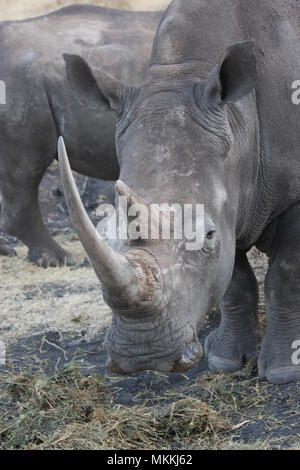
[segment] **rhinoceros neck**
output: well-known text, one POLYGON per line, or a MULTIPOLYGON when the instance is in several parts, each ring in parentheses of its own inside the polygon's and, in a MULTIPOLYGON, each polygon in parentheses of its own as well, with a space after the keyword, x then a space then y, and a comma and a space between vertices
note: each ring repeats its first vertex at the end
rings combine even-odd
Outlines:
POLYGON ((237 0, 223 0, 221 9, 219 0, 175 0, 169 7, 160 24, 154 41, 150 65, 150 69, 161 67, 183 66, 194 74, 199 75, 205 79, 218 62, 226 47, 232 44, 244 40, 240 28, 236 11, 237 0))

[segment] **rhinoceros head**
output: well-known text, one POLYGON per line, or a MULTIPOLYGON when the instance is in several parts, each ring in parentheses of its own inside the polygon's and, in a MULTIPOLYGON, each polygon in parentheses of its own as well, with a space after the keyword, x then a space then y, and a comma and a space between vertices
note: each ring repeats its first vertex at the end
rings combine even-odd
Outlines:
MULTIPOLYGON (((163 371, 183 371, 193 367, 201 356, 201 347, 198 340, 198 329, 205 315, 224 295, 231 279, 235 256, 236 238, 243 230, 240 214, 241 201, 240 174, 243 170, 240 163, 253 143, 255 131, 246 115, 251 113, 252 101, 249 97, 255 85, 256 69, 252 41, 230 46, 208 77, 202 77, 189 66, 172 64, 158 66, 152 61, 147 80, 138 88, 125 85, 89 65, 80 57, 66 54, 67 73, 75 96, 88 107, 114 110, 117 116, 117 130, 116 143, 121 172, 116 188, 117 196, 127 198, 129 208, 138 203, 145 208, 149 236, 120 241, 117 252, 97 233, 85 212, 73 181, 63 141, 59 142, 59 159, 67 199, 74 224, 102 285, 105 299, 113 311, 113 321, 106 340, 111 369, 120 372, 131 372, 148 369, 163 371), (193 227, 200 227, 203 235, 202 242, 196 249, 188 249, 187 237, 164 239, 159 231, 159 237, 151 237, 149 226, 159 226, 165 214, 163 209, 152 210, 152 204, 175 204, 183 209, 187 205, 193 206, 193 227), (197 214, 198 205, 205 208, 197 214)), ((255 176, 249 173, 249 180, 255 176)))

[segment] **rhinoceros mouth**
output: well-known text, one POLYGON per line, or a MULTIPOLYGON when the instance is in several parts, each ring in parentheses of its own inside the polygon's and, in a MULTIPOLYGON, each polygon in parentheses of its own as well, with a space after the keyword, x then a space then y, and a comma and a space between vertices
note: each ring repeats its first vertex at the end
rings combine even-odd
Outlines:
POLYGON ((173 323, 168 322, 166 318, 160 317, 156 317, 157 325, 153 324, 153 319, 145 322, 138 327, 132 323, 132 327, 135 326, 135 331, 131 331, 127 320, 125 324, 123 319, 116 316, 106 337, 105 345, 109 358, 107 365, 108 370, 115 373, 124 374, 129 374, 149 370, 154 370, 160 372, 177 372, 181 373, 193 368, 202 357, 202 349, 194 329, 189 325, 178 325, 175 331, 169 326, 173 323))
POLYGON ((140 372, 149 371, 153 371, 165 373, 184 373, 194 368, 203 355, 201 343, 191 342, 185 349, 183 353, 181 353, 179 358, 175 359, 177 354, 172 353, 168 356, 155 357, 147 358, 144 357, 137 360, 136 358, 127 360, 127 361, 122 360, 121 365, 114 359, 108 359, 106 367, 109 372, 121 375, 129 375, 140 372))

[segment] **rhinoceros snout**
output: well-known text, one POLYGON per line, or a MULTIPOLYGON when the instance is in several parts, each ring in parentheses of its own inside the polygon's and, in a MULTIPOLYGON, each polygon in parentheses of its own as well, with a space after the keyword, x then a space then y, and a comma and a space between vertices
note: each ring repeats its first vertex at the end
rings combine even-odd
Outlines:
POLYGON ((173 367, 172 372, 182 373, 194 368, 197 364, 203 355, 203 350, 201 344, 197 341, 193 341, 187 345, 178 361, 176 361, 173 367))
POLYGON ((168 357, 152 360, 136 360, 132 359, 127 361, 123 360, 119 362, 114 359, 109 358, 106 367, 109 372, 120 375, 128 375, 149 370, 166 373, 170 372, 177 373, 183 373, 195 367, 203 355, 202 345, 197 341, 193 341, 187 345, 182 353, 168 357))

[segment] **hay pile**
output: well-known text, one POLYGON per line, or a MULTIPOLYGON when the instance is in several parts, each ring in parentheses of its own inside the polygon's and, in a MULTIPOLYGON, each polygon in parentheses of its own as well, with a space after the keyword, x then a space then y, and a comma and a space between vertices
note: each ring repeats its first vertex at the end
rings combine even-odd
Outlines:
POLYGON ((300 429, 299 425, 300 403, 300 389, 292 384, 283 388, 257 382, 257 378, 249 366, 239 373, 228 375, 216 375, 208 372, 192 379, 187 378, 180 384, 172 385, 172 380, 160 374, 152 373, 125 378, 102 376, 95 374, 84 375, 75 363, 49 376, 42 372, 30 372, 29 368, 18 373, 12 371, 0 374, 0 449, 57 449, 78 450, 93 449, 127 450, 138 449, 158 450, 217 449, 299 449, 300 429), (131 396, 130 401, 124 399, 128 391, 131 396))
POLYGON ((160 402, 129 407, 116 404, 112 398, 111 387, 99 376, 83 376, 77 367, 68 367, 50 378, 43 375, 33 375, 26 373, 18 375, 8 374, 0 380, 0 402, 5 405, 0 414, 0 449, 168 449, 210 446, 218 434, 230 429, 230 422, 218 414, 217 410, 195 397, 185 396, 178 399, 175 395, 169 397, 164 404, 160 402))

